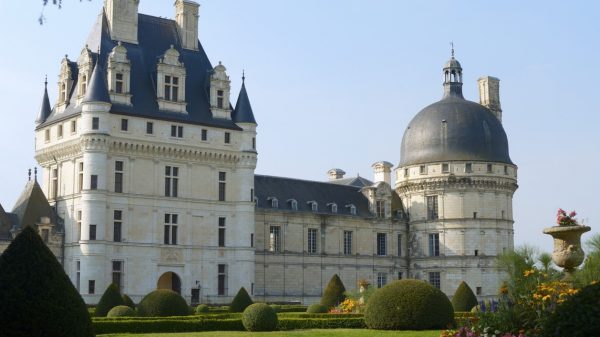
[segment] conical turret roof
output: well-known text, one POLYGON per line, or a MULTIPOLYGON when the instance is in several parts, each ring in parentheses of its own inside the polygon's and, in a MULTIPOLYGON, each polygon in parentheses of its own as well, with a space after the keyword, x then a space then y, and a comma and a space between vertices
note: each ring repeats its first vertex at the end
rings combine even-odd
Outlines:
POLYGON ((249 123, 256 124, 256 122, 249 99, 245 86, 245 81, 243 80, 242 86, 236 104, 235 109, 233 113, 233 118, 232 118, 235 123, 249 123))
POLYGON ((93 102, 102 102, 111 103, 110 99, 105 78, 103 69, 100 63, 100 60, 98 60, 95 66, 84 98, 82 102, 84 103, 93 102))
POLYGON ((52 108, 51 107, 48 94, 47 87, 47 80, 46 78, 45 84, 44 93, 40 109, 35 122, 39 125, 45 121, 51 113, 52 108))

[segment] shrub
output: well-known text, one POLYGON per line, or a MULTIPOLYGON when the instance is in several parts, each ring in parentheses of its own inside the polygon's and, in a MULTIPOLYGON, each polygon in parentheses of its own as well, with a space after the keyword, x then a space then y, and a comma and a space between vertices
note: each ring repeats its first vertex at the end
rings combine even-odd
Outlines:
POLYGON ((77 336, 81 337, 94 336, 91 320, 84 302, 54 255, 48 248, 33 228, 25 227, 6 249, 0 257, 0 322, 1 336, 77 336))
POLYGON ((167 316, 185 316, 189 314, 188 306, 185 300, 177 293, 171 290, 165 289, 157 289, 144 297, 138 305, 138 312, 140 316, 154 317, 167 316))
POLYGON ((195 313, 198 314, 208 313, 209 311, 209 310, 208 306, 204 304, 199 304, 195 309, 195 313))
POLYGON ((323 295, 320 302, 321 304, 326 306, 329 308, 337 306, 340 303, 345 300, 346 296, 344 294, 346 290, 344 285, 338 275, 334 274, 324 291, 323 295))
POLYGON ((314 314, 319 313, 327 313, 328 311, 328 307, 324 305, 318 304, 312 304, 307 308, 306 313, 314 314))
POLYGON ((317 329, 362 329, 366 328, 364 320, 362 317, 355 317, 344 315, 328 315, 328 317, 322 318, 306 318, 302 317, 298 318, 283 318, 279 320, 278 328, 281 330, 317 329))
POLYGON ((600 329, 600 293, 600 283, 596 282, 583 288, 573 296, 569 297, 563 302, 557 306, 555 311, 549 317, 543 329, 545 337, 567 336, 572 337, 593 336, 597 336, 600 329))
POLYGON ((242 317, 242 322, 247 331, 272 331, 277 328, 278 320, 277 315, 273 309, 269 305, 262 303, 258 303, 248 306, 244 311, 242 317))
POLYGON ((106 289, 96 307, 95 316, 98 317, 105 317, 112 308, 117 306, 124 305, 124 301, 117 285, 112 282, 106 289))
POLYGON ((241 287, 240 289, 232 301, 232 302, 229 307, 229 311, 232 312, 242 312, 249 306, 254 303, 250 297, 244 287, 241 287))
POLYGON ((451 302, 454 309, 454 311, 466 312, 471 310, 471 309, 479 304, 476 297, 472 290, 467 283, 462 281, 455 292, 451 302))
POLYGON ((128 295, 124 294, 122 296, 124 304, 124 305, 128 306, 133 309, 135 309, 135 304, 131 298, 128 295))
POLYGON ((103 318, 94 320, 93 326, 97 334, 115 334, 138 333, 162 333, 185 332, 208 331, 244 331, 244 327, 240 319, 190 319, 190 316, 186 319, 162 318, 151 318, 143 319, 124 317, 120 319, 109 319, 103 318))
POLYGON ((371 297, 367 305, 365 313, 365 322, 368 328, 373 329, 391 330, 406 329, 416 330, 444 328, 453 323, 454 312, 451 304, 446 295, 438 289, 423 281, 406 279, 393 282, 377 290, 371 297))
POLYGON ((281 311, 282 307, 281 305, 273 304, 270 305, 273 310, 277 313, 281 311))
POLYGON ((133 317, 136 315, 134 309, 126 305, 120 305, 114 307, 108 312, 106 317, 133 317))

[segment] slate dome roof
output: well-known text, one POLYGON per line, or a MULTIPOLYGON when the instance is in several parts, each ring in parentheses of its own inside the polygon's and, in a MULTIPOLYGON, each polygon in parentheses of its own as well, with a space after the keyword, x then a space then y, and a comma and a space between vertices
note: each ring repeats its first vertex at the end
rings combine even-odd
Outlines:
MULTIPOLYGON (((496 162, 513 164, 509 155, 508 142, 506 134, 501 123, 489 109, 477 103, 465 100, 462 95, 462 83, 458 80, 452 81, 447 78, 444 84, 445 92, 443 99, 424 108, 410 122, 403 136, 399 166, 404 166, 446 161, 473 161, 496 162)), ((461 70, 457 60, 451 67, 461 70)))

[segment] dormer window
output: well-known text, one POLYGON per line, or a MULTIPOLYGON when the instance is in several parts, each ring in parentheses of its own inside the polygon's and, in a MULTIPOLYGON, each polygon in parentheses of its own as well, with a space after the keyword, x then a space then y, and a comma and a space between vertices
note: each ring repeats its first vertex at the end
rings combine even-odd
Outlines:
POLYGON ((131 65, 129 60, 127 57, 127 50, 120 41, 113 49, 108 58, 108 77, 109 91, 111 96, 111 100, 122 104, 131 105, 130 83, 131 65))
POLYGON ((356 206, 354 204, 350 204, 345 206, 347 207, 345 208, 349 208, 350 214, 352 215, 356 215, 357 211, 356 213, 356 206))
POLYGON ((123 92, 124 83, 123 80, 123 73, 116 73, 115 76, 115 93, 122 94, 123 92))
POLYGON ((231 119, 231 108, 229 103, 230 89, 230 81, 228 76, 226 73, 226 68, 220 63, 214 68, 210 78, 210 101, 211 111, 214 118, 231 119))
POLYGON ((338 209, 337 204, 335 203, 330 203, 326 205, 330 208, 331 213, 337 213, 338 209))
POLYGON ((217 108, 222 109, 223 109, 224 95, 224 91, 222 90, 217 90, 217 108))
MULTIPOLYGON (((70 96, 69 98, 74 81, 72 74, 72 69, 75 64, 69 60, 66 55, 61 62, 61 66, 58 84, 59 99, 57 103, 57 108, 56 112, 61 113, 65 108, 68 103, 70 96)), ((80 74, 84 74, 84 72, 80 72, 80 74)))
POLYGON ((177 102, 178 101, 179 83, 179 78, 175 76, 168 76, 168 75, 164 77, 164 84, 165 82, 164 91, 164 96, 165 100, 177 102))
POLYGON ((298 209, 298 205, 297 200, 293 199, 290 199, 287 201, 289 205, 291 210, 297 211, 298 209))
POLYGON ((85 95, 87 87, 87 76, 83 74, 82 79, 80 93, 82 96, 85 95))
POLYGON ((186 70, 183 63, 179 61, 180 54, 172 45, 158 61, 157 70, 157 96, 159 109, 179 112, 187 114, 185 99, 185 84, 186 70))
POLYGON ((65 102, 67 98, 67 88, 66 83, 61 83, 60 90, 60 100, 61 102, 65 102))
POLYGON ((82 100, 86 93, 88 86, 88 82, 91 76, 93 70, 94 64, 93 59, 94 61, 93 55, 90 49, 86 45, 81 52, 77 62, 78 69, 77 86, 77 91, 76 95, 78 100, 77 103, 80 104, 82 100))
POLYGON ((274 197, 269 197, 268 200, 271 204, 271 208, 278 208, 278 199, 274 197))
POLYGON ((311 208, 311 211, 316 212, 318 211, 318 203, 315 201, 308 201, 307 204, 309 204, 311 208))

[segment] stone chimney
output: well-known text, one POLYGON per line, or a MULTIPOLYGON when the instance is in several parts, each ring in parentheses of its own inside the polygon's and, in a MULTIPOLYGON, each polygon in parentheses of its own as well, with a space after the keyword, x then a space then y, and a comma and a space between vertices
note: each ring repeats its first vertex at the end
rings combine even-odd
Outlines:
POLYGON ((328 173, 329 181, 335 181, 333 180, 343 179, 343 178, 346 173, 346 172, 340 169, 336 168, 330 170, 326 173, 328 173))
POLYGON ((502 112, 500 103, 499 92, 499 79, 494 77, 489 76, 485 76, 478 79, 478 83, 480 100, 480 104, 486 107, 491 110, 501 123, 502 121, 502 112))
POLYGON ((138 10, 139 0, 104 0, 104 10, 107 18, 110 35, 112 40, 135 44, 138 44, 138 10))
POLYGON ((380 161, 373 164, 372 167, 374 171, 374 183, 383 182, 388 183, 386 184, 391 185, 391 169, 394 165, 386 161, 380 161))
POLYGON ((175 5, 176 14, 175 18, 178 28, 178 32, 181 40, 182 48, 190 50, 198 50, 198 30, 199 4, 195 2, 187 0, 176 0, 175 5))

